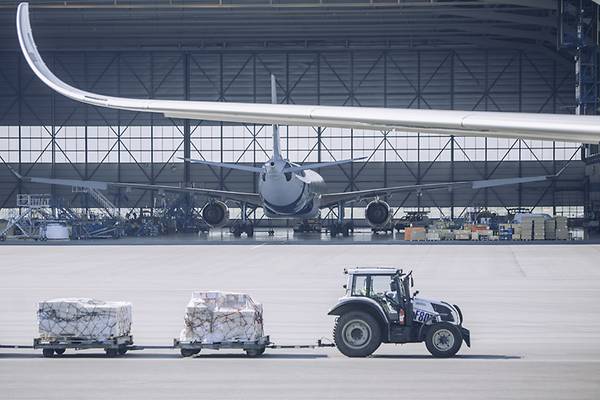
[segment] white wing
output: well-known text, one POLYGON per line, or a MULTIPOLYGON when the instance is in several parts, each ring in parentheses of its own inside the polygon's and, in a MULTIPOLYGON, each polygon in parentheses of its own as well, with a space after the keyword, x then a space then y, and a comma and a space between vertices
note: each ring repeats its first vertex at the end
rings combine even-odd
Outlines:
POLYGON ((167 117, 248 123, 336 127, 342 127, 360 129, 393 130, 439 134, 451 134, 463 136, 484 136, 537 139, 592 143, 600 143, 600 117, 593 116, 459 111, 319 106, 238 103, 136 99, 113 97, 91 93, 73 87, 63 82, 48 69, 38 51, 32 35, 27 3, 20 3, 17 13, 17 32, 24 57, 37 76, 52 89, 74 100, 98 106, 126 110, 161 113, 167 117))

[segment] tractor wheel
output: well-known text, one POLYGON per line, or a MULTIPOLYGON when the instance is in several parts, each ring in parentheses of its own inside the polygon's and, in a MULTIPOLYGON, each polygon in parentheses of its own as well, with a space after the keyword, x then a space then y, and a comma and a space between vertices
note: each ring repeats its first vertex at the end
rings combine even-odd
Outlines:
POLYGON ((428 331, 425 339, 425 343, 428 350, 434 357, 441 358, 447 358, 452 357, 460 350, 463 340, 462 335, 457 326, 446 322, 432 324, 428 331))
POLYGON ((377 350, 381 343, 381 331, 379 323, 374 317, 367 313, 358 311, 354 311, 341 315, 336 321, 333 334, 335 343, 340 352, 349 357, 367 357, 377 350))
POLYGON ((63 355, 65 353, 66 349, 62 348, 63 349, 57 349, 59 348, 55 349, 54 348, 54 352, 58 355, 63 355))
POLYGON ((253 225, 248 225, 245 227, 245 231, 247 235, 249 238, 253 237, 254 233, 254 229, 253 225))

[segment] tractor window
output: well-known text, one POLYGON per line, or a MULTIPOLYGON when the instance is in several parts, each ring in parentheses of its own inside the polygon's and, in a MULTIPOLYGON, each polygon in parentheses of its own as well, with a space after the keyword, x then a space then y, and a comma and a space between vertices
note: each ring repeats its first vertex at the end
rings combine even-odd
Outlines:
POLYGON ((379 297, 383 298, 386 293, 390 291, 390 276, 386 275, 379 276, 375 275, 370 278, 372 279, 371 296, 369 297, 379 297))
POLYGON ((355 275, 354 277, 352 289, 352 296, 367 296, 368 290, 368 278, 367 276, 359 275, 355 275))

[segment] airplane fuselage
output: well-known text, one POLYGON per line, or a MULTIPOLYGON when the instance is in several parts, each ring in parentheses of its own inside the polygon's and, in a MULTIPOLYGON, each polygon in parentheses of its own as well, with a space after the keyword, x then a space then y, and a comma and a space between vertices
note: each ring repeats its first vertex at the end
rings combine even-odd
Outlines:
POLYGON ((287 160, 277 159, 265 163, 264 172, 259 175, 259 193, 261 197, 265 214, 270 218, 288 218, 307 219, 314 218, 319 215, 320 197, 325 191, 325 183, 322 177, 316 172, 312 170, 305 170, 298 173, 294 172, 281 172, 286 165, 291 165, 287 160))

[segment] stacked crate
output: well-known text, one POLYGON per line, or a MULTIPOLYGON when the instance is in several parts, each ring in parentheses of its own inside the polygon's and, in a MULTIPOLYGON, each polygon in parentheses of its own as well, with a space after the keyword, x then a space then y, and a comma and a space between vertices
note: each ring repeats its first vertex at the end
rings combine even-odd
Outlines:
POLYGON ((437 241, 441 240, 439 232, 439 230, 435 229, 433 230, 431 230, 427 231, 426 236, 426 240, 429 241, 437 241))
POLYGON ((522 225, 517 223, 515 224, 511 224, 512 232, 512 240, 523 240, 522 233, 522 225))
POLYGON ((567 217, 557 216, 557 217, 550 219, 545 222, 545 238, 548 240, 569 240, 568 221, 567 217))
POLYGON ((471 233, 470 229, 463 229, 461 230, 455 230, 454 232, 454 236, 455 240, 470 240, 471 238, 471 233))
POLYGON ((545 218, 542 216, 534 216, 533 218, 532 216, 533 224, 533 240, 544 240, 545 238, 545 218))
POLYGON ((532 217, 523 217, 520 224, 521 231, 520 236, 521 236, 521 240, 532 240, 533 236, 533 221, 532 217))
POLYGON ((512 224, 500 224, 499 227, 498 232, 499 236, 499 240, 512 240, 513 238, 513 232, 514 232, 512 224))
POLYGON ((563 216, 558 216, 553 219, 555 220, 556 240, 569 240, 568 218, 563 216))
POLYGON ((405 229, 404 238, 405 240, 412 241, 422 241, 426 240, 426 232, 425 228, 421 227, 410 227, 405 229))

